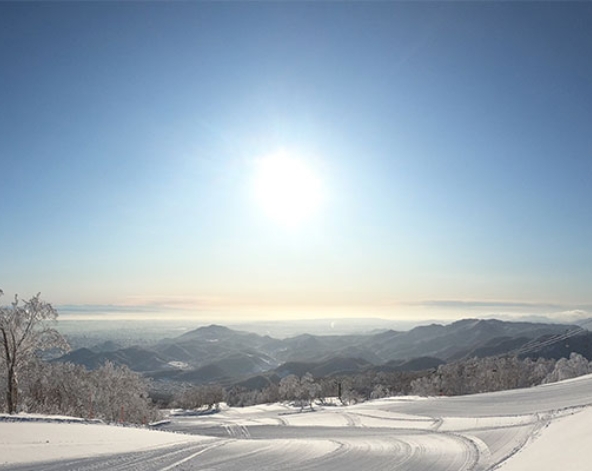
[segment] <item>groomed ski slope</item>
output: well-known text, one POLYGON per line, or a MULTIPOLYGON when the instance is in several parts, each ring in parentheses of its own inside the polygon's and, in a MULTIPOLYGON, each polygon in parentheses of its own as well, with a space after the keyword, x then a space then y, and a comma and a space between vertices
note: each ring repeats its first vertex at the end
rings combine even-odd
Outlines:
POLYGON ((589 471, 592 460, 592 448, 587 445, 592 431, 592 375, 576 379, 528 389, 450 398, 390 398, 348 407, 320 406, 313 412, 303 412, 285 405, 275 405, 225 409, 217 414, 201 416, 175 416, 158 431, 78 423, 55 423, 26 420, 16 422, 0 421, 0 469, 61 471, 108 470, 168 471, 173 470, 324 470, 422 470, 474 471, 498 469, 502 471, 556 470, 589 471))

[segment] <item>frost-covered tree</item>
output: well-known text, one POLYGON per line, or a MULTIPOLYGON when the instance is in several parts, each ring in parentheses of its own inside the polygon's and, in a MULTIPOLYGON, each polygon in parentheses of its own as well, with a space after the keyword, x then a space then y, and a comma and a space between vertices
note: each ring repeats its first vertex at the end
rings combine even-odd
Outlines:
POLYGON ((225 401, 229 406, 234 407, 241 407, 248 406, 260 403, 258 400, 259 392, 255 390, 248 390, 247 388, 240 386, 234 386, 227 391, 225 395, 225 401))
POLYGON ((413 395, 428 396, 436 395, 444 393, 441 387, 441 376, 436 374, 432 374, 432 375, 420 377, 415 379, 411 382, 411 391, 413 395))
MULTIPOLYGON (((513 357, 501 357, 473 358, 439 366, 438 369, 428 375, 413 380, 411 384, 411 393, 421 395, 445 395, 449 396, 505 390, 533 386, 541 383, 553 368, 555 361, 540 358, 535 361, 528 358, 523 360, 513 357)), ((579 364, 579 371, 584 371, 583 363, 574 360, 573 364, 579 364)), ((574 365, 571 369, 578 369, 574 365)), ((570 375, 574 375, 570 368, 570 375)))
POLYGON ((307 373, 301 377, 300 381, 301 399, 303 406, 306 401, 312 409, 312 404, 315 400, 321 396, 321 387, 315 380, 311 373, 307 373))
POLYGON ((0 361, 5 379, 4 383, 6 400, 5 405, 6 411, 11 414, 16 412, 18 407, 18 380, 20 372, 38 352, 57 348, 66 350, 67 346, 66 341, 52 325, 56 321, 58 314, 51 304, 41 300, 39 293, 27 301, 22 302, 17 295, 11 305, 0 307, 0 361))
POLYGON ((299 398, 300 394, 300 382, 297 376, 293 374, 291 374, 281 379, 279 385, 279 395, 282 400, 287 401, 291 401, 299 398))
POLYGON ((305 373, 300 379, 296 375, 291 374, 281 379, 278 389, 278 394, 280 399, 286 401, 294 401, 299 404, 303 409, 305 405, 311 407, 314 400, 321 397, 322 391, 320 384, 316 382, 311 373, 305 373))
POLYGON ((224 389, 219 385, 206 385, 204 386, 194 386, 184 389, 176 395, 173 402, 178 407, 185 409, 191 409, 195 410, 206 406, 208 410, 214 409, 219 409, 219 405, 224 399, 224 389))
POLYGON ((572 352, 569 359, 563 358, 559 359, 555 364, 554 370, 546 376, 543 382, 546 383, 551 383, 584 375, 592 372, 592 368, 587 359, 580 354, 572 352))
POLYGON ((119 367, 109 363, 94 371, 88 371, 84 366, 58 362, 52 363, 36 360, 28 364, 21 381, 21 406, 24 411, 38 413, 102 419, 108 422, 122 422, 141 424, 158 419, 160 414, 148 396, 149 380, 123 366, 119 367))
POLYGON ((389 393, 388 389, 384 386, 381 384, 376 384, 374 388, 370 395, 371 400, 372 399, 378 399, 386 397, 388 397, 389 393))
POLYGON ((258 397, 258 402, 261 403, 268 403, 268 404, 277 402, 280 400, 279 389, 279 385, 274 383, 270 383, 261 393, 258 397))
POLYGON ((21 406, 24 411, 46 414, 93 418, 98 416, 92 400, 96 393, 92 376, 95 372, 89 372, 84 366, 58 362, 54 363, 39 361, 31 361, 23 375, 20 386, 22 390, 21 395, 21 406))
POLYGON ((96 416, 110 422, 120 422, 145 423, 157 415, 149 398, 149 381, 140 374, 131 370, 126 366, 117 366, 110 362, 106 362, 103 366, 91 374, 92 388, 92 401, 96 416))

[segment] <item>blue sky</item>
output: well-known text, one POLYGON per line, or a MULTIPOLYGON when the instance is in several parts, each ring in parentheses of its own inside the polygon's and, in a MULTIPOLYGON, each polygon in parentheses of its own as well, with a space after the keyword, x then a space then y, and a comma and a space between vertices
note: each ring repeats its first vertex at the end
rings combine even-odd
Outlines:
POLYGON ((592 182, 592 27, 592 4, 585 2, 418 2, 294 2, 152 2, 10 3, 0 3, 0 160, 3 178, 0 187, 0 285, 7 296, 42 293, 46 299, 67 310, 182 314, 221 319, 364 316, 404 318, 522 313, 592 312, 592 182), (298 226, 286 226, 268 216, 252 196, 258 161, 283 152, 307 166, 323 185, 323 199, 298 226))

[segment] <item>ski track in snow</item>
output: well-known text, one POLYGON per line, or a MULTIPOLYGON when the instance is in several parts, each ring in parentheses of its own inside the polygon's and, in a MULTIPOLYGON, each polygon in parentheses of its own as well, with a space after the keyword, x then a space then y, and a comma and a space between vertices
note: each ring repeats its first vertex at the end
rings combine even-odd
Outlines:
POLYGON ((511 458, 553 421, 592 404, 592 375, 581 379, 528 389, 462 397, 421 399, 397 398, 374 401, 354 406, 320 408, 316 411, 299 413, 280 406, 260 406, 242 409, 229 409, 216 414, 199 417, 172 417, 170 422, 161 425, 158 429, 211 437, 199 442, 173 445, 145 451, 50 462, 43 462, 0 467, 14 471, 146 471, 199 470, 204 471, 273 470, 296 469, 306 471, 357 471, 361 469, 415 471, 480 471, 493 470, 511 458))

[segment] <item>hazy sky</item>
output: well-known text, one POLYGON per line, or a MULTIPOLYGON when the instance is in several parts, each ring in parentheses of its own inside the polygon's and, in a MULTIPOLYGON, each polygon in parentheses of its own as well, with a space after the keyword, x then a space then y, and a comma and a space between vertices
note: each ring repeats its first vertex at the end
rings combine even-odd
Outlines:
POLYGON ((326 2, 111 2, 0 3, 0 285, 7 299, 17 293, 27 297, 37 292, 65 311, 180 312, 219 318, 357 316, 402 317, 510 313, 552 313, 592 308, 592 2, 509 2, 326 2))

